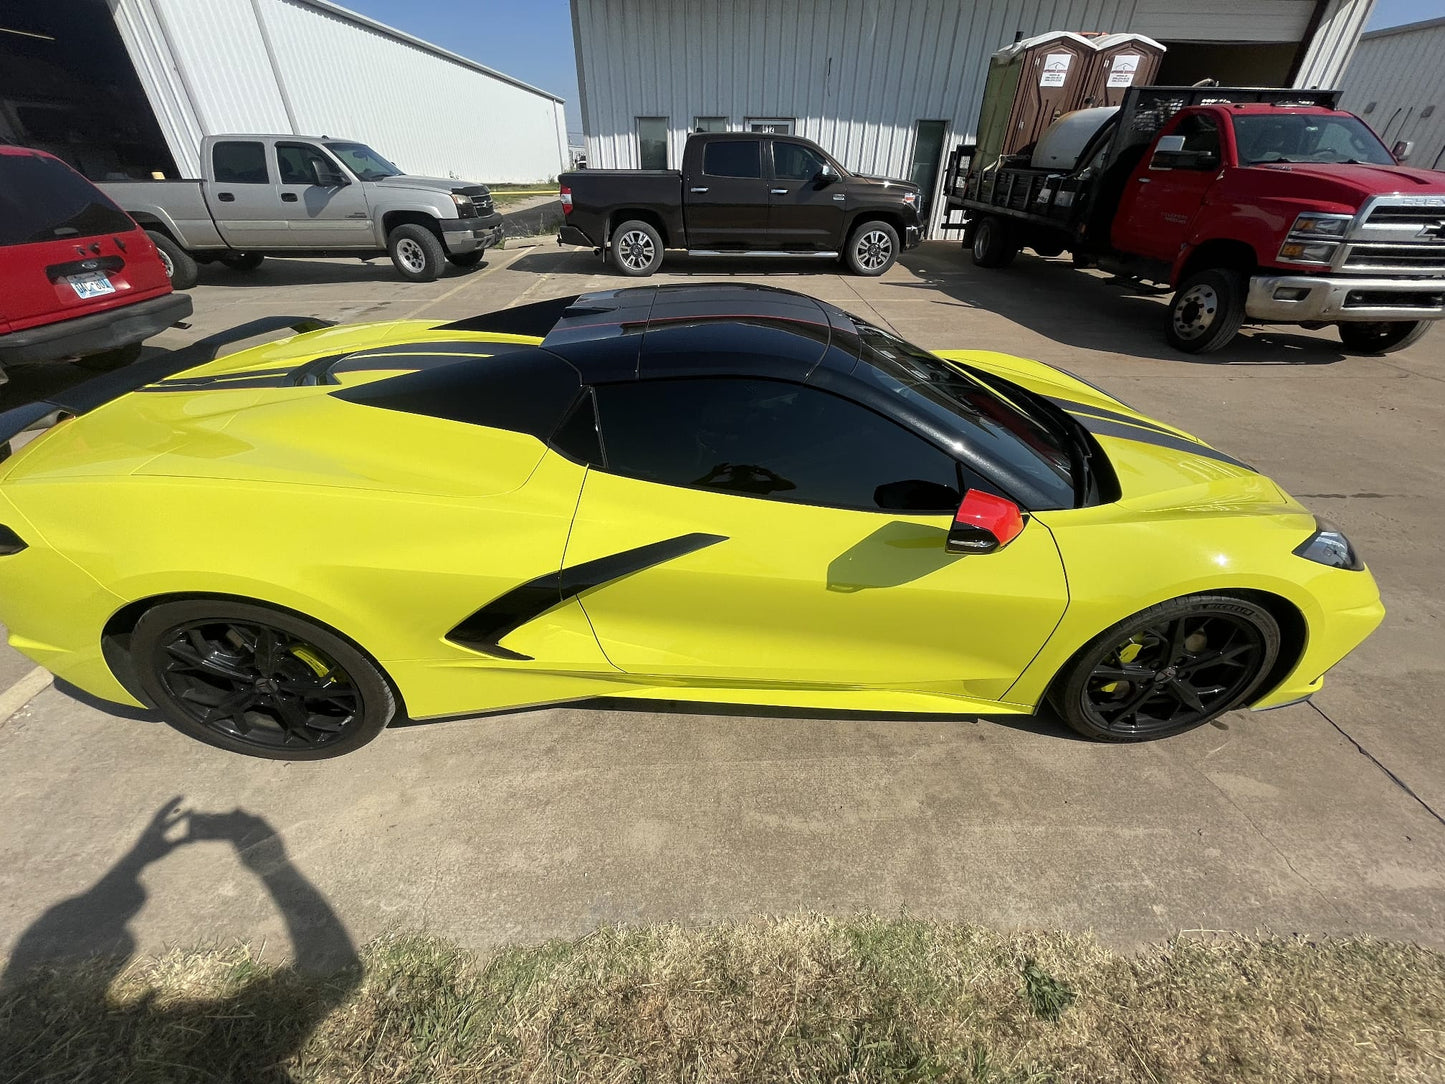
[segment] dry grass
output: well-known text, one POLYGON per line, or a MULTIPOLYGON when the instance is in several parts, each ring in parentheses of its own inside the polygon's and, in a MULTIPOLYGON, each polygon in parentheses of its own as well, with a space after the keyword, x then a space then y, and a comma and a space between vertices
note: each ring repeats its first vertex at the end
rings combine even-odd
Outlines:
POLYGON ((0 1001, 0 1082, 284 1080, 340 1082, 573 1081, 950 1081, 995 1082, 1223 1081, 1436 1082, 1445 1080, 1445 957, 1417 947, 1360 940, 1180 940, 1134 955, 1113 954, 1089 939, 1053 933, 1001 934, 974 927, 870 918, 802 917, 693 929, 670 926, 603 929, 583 940, 509 949, 484 960, 435 940, 398 936, 367 947, 360 967, 319 980, 262 965, 244 948, 169 956, 131 966, 109 985, 98 968, 40 973, 0 1001))

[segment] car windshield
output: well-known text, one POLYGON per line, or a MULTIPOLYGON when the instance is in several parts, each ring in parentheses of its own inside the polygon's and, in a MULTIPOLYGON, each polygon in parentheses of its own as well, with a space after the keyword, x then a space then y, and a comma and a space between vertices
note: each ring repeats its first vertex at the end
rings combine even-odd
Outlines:
POLYGON ((1262 114, 1238 115, 1232 117, 1240 163, 1246 165, 1268 164, 1277 162, 1394 165, 1394 158, 1371 129, 1356 117, 1302 113, 1298 114, 1262 114))
POLYGON ((364 144, 349 142, 327 142, 326 146, 341 159, 346 166, 362 181, 375 181, 388 177, 402 175, 403 171, 364 144))
POLYGON ((1076 503, 1076 488, 1068 436, 1049 418, 1026 402, 1017 402, 1002 392, 933 354, 853 317, 862 343, 862 360, 889 379, 899 394, 912 398, 917 405, 936 416, 945 411, 954 429, 988 461, 1003 464, 1014 477, 1022 477, 1034 491, 1035 506, 1070 507, 1076 503))

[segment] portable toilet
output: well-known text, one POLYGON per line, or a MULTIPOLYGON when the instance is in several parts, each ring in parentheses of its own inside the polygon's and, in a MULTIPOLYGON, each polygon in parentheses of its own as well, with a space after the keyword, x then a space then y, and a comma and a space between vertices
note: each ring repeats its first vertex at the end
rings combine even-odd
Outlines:
POLYGON ((1152 85, 1167 47, 1153 39, 1140 34, 1124 33, 1108 35, 1093 39, 1094 54, 1081 86, 1080 107, 1119 106, 1130 87, 1152 85))
POLYGON ((1095 45, 1078 33, 1054 31, 1016 42, 992 54, 977 137, 976 160, 986 168, 1002 157, 1029 147, 1056 118, 1078 106, 1095 51, 1095 45))

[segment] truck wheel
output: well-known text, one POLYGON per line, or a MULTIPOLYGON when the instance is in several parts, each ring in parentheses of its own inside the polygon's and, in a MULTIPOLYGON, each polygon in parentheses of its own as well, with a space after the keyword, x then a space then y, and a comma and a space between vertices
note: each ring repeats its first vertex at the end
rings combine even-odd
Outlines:
POLYGON ((1338 324, 1339 335, 1344 346, 1353 352, 1373 354, 1382 354, 1401 350, 1418 341, 1429 328, 1431 321, 1408 321, 1345 323, 1338 324))
POLYGON ((483 261, 485 249, 479 249, 471 252, 456 254, 448 254, 446 258, 453 266, 463 269, 471 269, 476 267, 483 261))
POLYGON ((986 268, 1002 268, 1008 266, 1017 254, 1019 247, 1013 236, 1013 232, 1008 223, 997 217, 985 217, 978 221, 973 233, 972 256, 975 265, 986 268))
POLYGON ((163 266, 174 290, 186 290, 195 286, 198 278, 198 265, 191 256, 166 234, 148 229, 145 233, 155 246, 163 266))
POLYGON ((851 234, 845 254, 846 264, 854 274, 869 277, 881 276, 896 262, 899 249, 898 235, 892 226, 882 221, 872 220, 860 224, 851 234))
POLYGON ((388 249, 395 267, 404 279, 416 282, 430 282, 439 278, 445 262, 445 252, 439 239, 426 227, 414 224, 403 224, 392 229, 388 236, 388 249))
POLYGON ((1166 337, 1171 345, 1185 353, 1206 353, 1220 349, 1233 339, 1242 324, 1244 316, 1245 278, 1239 272, 1225 269, 1210 269, 1195 273, 1180 284, 1170 305, 1166 337))
POLYGON ((138 342, 100 353, 78 358, 76 363, 82 368, 95 372, 107 372, 131 364, 140 358, 143 347, 142 343, 138 342))
POLYGON ((632 277, 644 277, 652 274, 660 267, 663 257, 663 245, 659 234, 653 226, 641 220, 630 220, 621 224, 613 233, 609 247, 613 263, 622 274, 632 277))
POLYGON ((236 252, 225 254, 219 258, 221 263, 229 269, 240 272, 248 272, 256 269, 263 263, 265 256, 255 253, 236 252))

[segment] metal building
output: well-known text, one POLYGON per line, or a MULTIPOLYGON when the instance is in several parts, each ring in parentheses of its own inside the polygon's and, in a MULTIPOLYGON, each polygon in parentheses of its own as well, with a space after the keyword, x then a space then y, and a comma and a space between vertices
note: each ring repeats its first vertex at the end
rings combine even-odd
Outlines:
POLYGON ((1388 146, 1402 140, 1414 142, 1410 166, 1445 170, 1445 17, 1370 32, 1361 36, 1359 47, 1342 81, 1342 107, 1362 116, 1388 146))
POLYGON ((94 178, 198 176, 200 139, 205 135, 233 132, 281 132, 352 137, 368 144, 410 173, 491 182, 546 181, 569 167, 562 98, 323 0, 7 0, 0 12, 0 137, 53 151, 94 178))
POLYGON ((855 172, 915 179, 932 200, 949 148, 974 136, 990 54, 1016 40, 1052 30, 1145 34, 1168 46, 1156 82, 1186 85, 1211 76, 1228 85, 1323 86, 1338 82, 1375 0, 571 0, 582 116, 590 167, 677 167, 688 132, 696 130, 764 130, 793 132, 815 140, 855 172))

